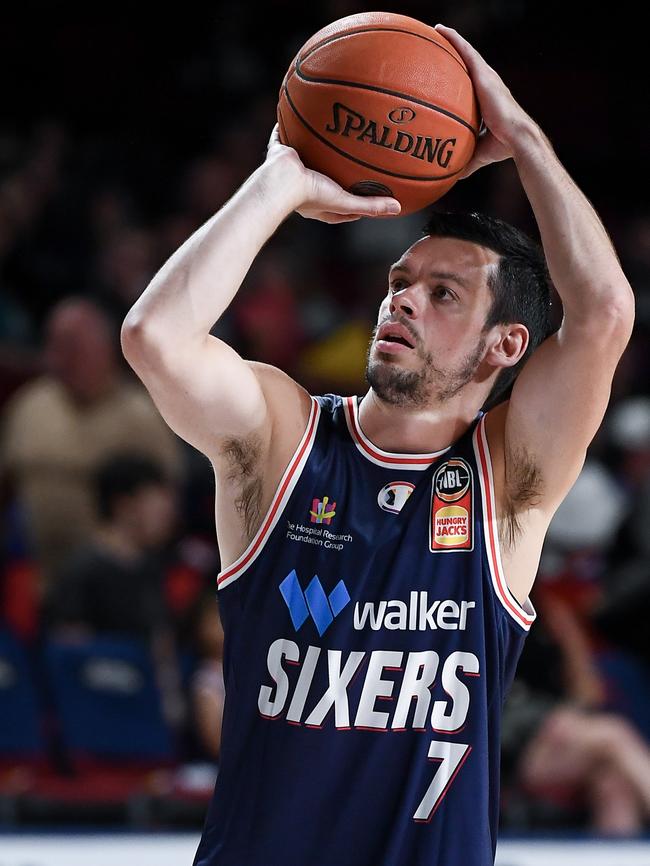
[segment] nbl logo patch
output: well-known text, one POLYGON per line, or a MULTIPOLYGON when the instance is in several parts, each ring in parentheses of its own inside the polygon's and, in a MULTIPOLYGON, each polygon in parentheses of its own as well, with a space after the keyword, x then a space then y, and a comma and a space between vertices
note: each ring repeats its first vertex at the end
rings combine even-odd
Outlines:
POLYGON ((444 552, 473 549, 473 474, 471 466, 462 458, 453 458, 442 464, 433 475, 429 535, 429 548, 431 552, 444 552))

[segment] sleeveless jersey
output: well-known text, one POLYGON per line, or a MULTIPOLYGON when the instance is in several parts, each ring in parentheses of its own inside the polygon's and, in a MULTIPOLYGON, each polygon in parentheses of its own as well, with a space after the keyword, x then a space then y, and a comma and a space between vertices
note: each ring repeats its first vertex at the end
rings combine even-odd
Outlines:
POLYGON ((219 771, 194 864, 198 866, 461 866, 487 866, 494 863, 499 809, 500 714, 527 633, 537 614, 528 597, 522 607, 506 586, 499 550, 490 457, 482 412, 454 444, 436 453, 397 454, 379 449, 361 430, 357 397, 313 396, 310 419, 259 529, 242 555, 217 576, 217 591, 224 630, 224 675, 226 690, 219 771))

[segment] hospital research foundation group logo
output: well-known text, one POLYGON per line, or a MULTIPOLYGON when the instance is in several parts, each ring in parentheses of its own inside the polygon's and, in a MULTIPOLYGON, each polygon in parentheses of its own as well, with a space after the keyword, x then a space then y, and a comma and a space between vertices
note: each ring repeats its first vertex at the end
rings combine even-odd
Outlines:
POLYGON ((309 523, 304 523, 300 520, 295 521, 287 520, 287 527, 286 536, 289 540, 319 546, 329 550, 340 552, 354 540, 351 533, 343 531, 335 531, 336 527, 329 529, 336 514, 337 501, 331 501, 329 496, 325 495, 321 498, 313 497, 311 503, 311 507, 307 509, 309 514, 309 523))
POLYGON ((469 464, 461 458, 454 458, 441 465, 435 473, 432 484, 432 490, 429 535, 429 548, 431 552, 447 552, 473 549, 473 472, 469 464))
POLYGON ((314 498, 312 502, 312 507, 310 510, 310 522, 315 523, 320 523, 331 524, 332 519, 335 515, 336 511, 336 502, 329 502, 329 496, 324 496, 322 500, 314 498))

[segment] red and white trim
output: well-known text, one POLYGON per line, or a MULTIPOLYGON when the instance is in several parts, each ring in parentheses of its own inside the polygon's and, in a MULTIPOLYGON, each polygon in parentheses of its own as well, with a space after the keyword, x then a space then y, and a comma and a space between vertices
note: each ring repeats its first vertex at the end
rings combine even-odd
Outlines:
POLYGON ((523 606, 516 600, 506 583, 500 550, 492 468, 485 426, 486 415, 484 414, 477 425, 473 434, 473 445, 479 473, 482 500, 484 535, 491 579, 496 595, 511 617, 525 630, 529 630, 537 615, 529 597, 523 606))
POLYGON ((349 396, 344 398, 343 404, 346 422, 351 436, 356 446, 365 458, 379 466, 397 469, 407 469, 419 471, 427 469, 434 460, 449 450, 450 446, 435 452, 408 454, 390 452, 382 450, 372 443, 363 432, 359 421, 358 406, 356 396, 349 396))
POLYGON ((312 404, 309 419, 302 438, 293 455, 279 483, 270 506, 260 527, 248 546, 236 561, 225 569, 221 570, 217 576, 217 585, 219 590, 238 579, 260 554, 267 540, 280 518, 293 491, 311 452, 315 440, 321 408, 317 399, 311 395, 312 404))

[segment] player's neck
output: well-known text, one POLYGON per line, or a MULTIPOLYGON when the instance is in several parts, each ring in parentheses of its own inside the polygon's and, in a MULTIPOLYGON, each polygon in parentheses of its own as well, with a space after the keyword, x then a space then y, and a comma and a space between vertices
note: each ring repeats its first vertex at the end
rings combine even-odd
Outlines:
POLYGON ((364 433, 378 448, 394 453, 428 453, 443 449, 458 440, 468 428, 479 412, 476 395, 463 394, 436 405, 425 407, 413 407, 394 405, 380 399, 371 387, 362 398, 359 405, 359 422, 364 433))

